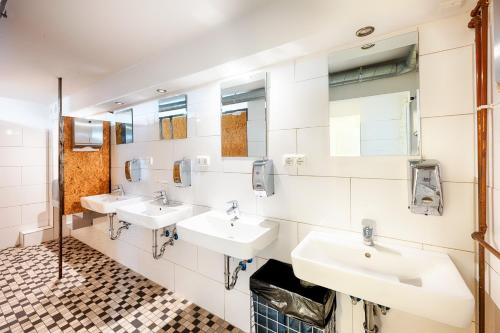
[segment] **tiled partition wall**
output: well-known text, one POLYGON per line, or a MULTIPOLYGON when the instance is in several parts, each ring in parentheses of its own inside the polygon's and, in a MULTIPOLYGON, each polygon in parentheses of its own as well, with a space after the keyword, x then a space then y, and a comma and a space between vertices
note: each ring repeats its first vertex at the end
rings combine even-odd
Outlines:
MULTIPOLYGON (((406 157, 335 158, 329 157, 327 53, 318 54, 264 69, 269 73, 269 157, 275 161, 275 178, 276 194, 269 198, 256 199, 251 190, 251 159, 220 158, 219 84, 215 83, 188 91, 189 118, 188 139, 175 141, 158 141, 157 101, 141 104, 134 108, 134 144, 112 146, 112 182, 124 184, 126 192, 147 195, 167 184, 169 198, 196 205, 196 213, 209 208, 222 208, 229 199, 239 200, 243 212, 275 218, 280 222, 279 240, 261 253, 256 264, 251 264, 248 272, 243 272, 235 290, 225 291, 223 283, 223 255, 178 240, 174 247, 167 249, 165 257, 157 262, 151 258, 151 232, 134 226, 117 241, 110 241, 106 233, 107 224, 104 220, 93 227, 72 232, 74 236, 139 272, 195 302, 241 328, 248 329, 249 313, 248 276, 269 257, 289 262, 291 249, 312 229, 360 233, 362 218, 374 218, 379 242, 390 242, 450 254, 472 291, 474 287, 474 245, 470 237, 475 225, 474 182, 475 178, 473 92, 473 35, 467 28, 467 17, 463 15, 420 26, 420 72, 423 157, 438 159, 443 165, 445 208, 443 217, 430 217, 410 214, 407 208, 406 157), (199 155, 210 155, 210 166, 202 168, 195 165, 191 188, 175 188, 172 183, 171 171, 173 161, 185 157, 193 159, 199 155), (143 170, 146 176, 142 183, 130 184, 124 178, 123 166, 126 159, 135 158, 152 159, 152 164, 143 170), (302 153, 307 158, 304 165, 285 168, 282 163, 283 154, 302 153)), ((457 329, 392 309, 382 320, 382 333, 458 333, 473 332, 475 328, 457 329)), ((338 333, 362 333, 363 314, 362 305, 352 306, 347 296, 339 294, 338 319, 338 333)))
POLYGON ((19 232, 49 225, 48 192, 48 120, 49 111, 48 107, 22 101, 3 98, 0 98, 0 248, 14 246, 19 243, 19 232))

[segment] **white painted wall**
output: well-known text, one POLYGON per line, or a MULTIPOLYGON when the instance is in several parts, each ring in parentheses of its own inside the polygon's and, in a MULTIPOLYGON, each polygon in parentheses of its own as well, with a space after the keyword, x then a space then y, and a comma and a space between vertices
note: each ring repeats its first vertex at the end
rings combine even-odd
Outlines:
MULTIPOLYGON (((290 262, 290 252, 310 230, 343 230, 360 234, 362 218, 371 218, 377 222, 377 241, 395 243, 449 254, 472 291, 474 284, 474 244, 470 237, 475 225, 474 190, 475 171, 474 151, 473 74, 473 35, 467 28, 467 17, 464 15, 420 26, 420 75, 422 122, 422 153, 424 158, 438 158, 443 168, 445 203, 444 215, 440 217, 410 214, 407 207, 406 157, 329 157, 327 53, 322 53, 269 67, 269 89, 268 156, 275 161, 275 195, 269 198, 256 199, 251 190, 251 159, 220 158, 219 84, 215 83, 187 91, 189 115, 187 140, 158 141, 157 105, 154 100, 134 107, 134 144, 112 146, 112 184, 124 184, 126 192, 148 195, 161 187, 160 181, 167 181, 169 198, 195 205, 196 213, 211 208, 222 208, 225 201, 237 198, 243 212, 275 218, 280 220, 279 240, 260 253, 257 262, 241 275, 235 290, 225 291, 223 284, 223 255, 178 240, 173 248, 168 248, 163 259, 156 261, 151 257, 151 233, 134 225, 117 241, 108 240, 106 219, 92 227, 71 232, 73 236, 140 273, 198 304, 243 329, 247 329, 249 317, 248 278, 257 267, 270 257, 290 262), (198 155, 210 155, 211 165, 202 170, 195 164, 191 188, 175 188, 172 183, 172 161, 185 157, 193 159, 198 155), (153 164, 144 170, 145 180, 140 183, 126 183, 123 172, 123 164, 126 159, 153 157, 153 164), (306 155, 306 165, 287 168, 281 164, 283 154, 298 153, 306 155)), ((393 309, 382 320, 382 332, 387 333, 458 333, 473 332, 474 328, 459 329, 417 317, 393 309)), ((361 333, 363 320, 362 305, 352 306, 347 296, 339 294, 338 319, 338 333, 361 333)))
POLYGON ((4 248, 17 245, 19 241, 19 231, 30 230, 49 225, 48 191, 49 173, 49 152, 48 143, 49 137, 48 122, 49 108, 46 106, 23 101, 4 98, 0 98, 0 248, 4 248))

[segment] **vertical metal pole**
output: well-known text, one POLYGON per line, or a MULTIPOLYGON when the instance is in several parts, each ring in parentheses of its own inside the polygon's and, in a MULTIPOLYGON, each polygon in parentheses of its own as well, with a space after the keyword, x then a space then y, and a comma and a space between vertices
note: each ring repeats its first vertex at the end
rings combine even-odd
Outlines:
POLYGON ((59 189, 58 193, 59 207, 58 221, 59 227, 59 257, 58 278, 62 280, 63 272, 63 226, 64 204, 64 136, 64 119, 62 113, 62 78, 58 77, 58 104, 59 110, 58 123, 59 127, 58 156, 58 181, 59 189))

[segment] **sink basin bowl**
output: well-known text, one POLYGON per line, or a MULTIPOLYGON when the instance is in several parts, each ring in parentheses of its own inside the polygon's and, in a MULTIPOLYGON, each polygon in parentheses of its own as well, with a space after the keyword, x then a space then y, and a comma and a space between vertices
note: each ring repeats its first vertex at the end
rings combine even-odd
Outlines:
POLYGON ((210 211, 182 221, 177 224, 177 230, 180 238, 186 241, 214 251, 240 259, 249 259, 254 257, 258 252, 266 247, 270 244, 277 238, 279 226, 278 223, 267 220, 261 217, 245 215, 240 216, 240 219, 231 224, 230 217, 224 212, 214 211, 210 211))
POLYGON ((117 208, 117 216, 119 220, 150 229, 158 229, 169 226, 191 216, 192 214, 192 206, 173 202, 169 202, 166 206, 157 201, 146 201, 117 208))
POLYGON ((80 201, 83 208, 104 214, 116 213, 116 208, 125 205, 133 203, 138 202, 142 200, 140 196, 135 196, 112 194, 102 194, 90 196, 81 197, 80 201))
POLYGON ((300 279, 353 296, 382 305, 458 327, 470 327, 474 308, 474 298, 448 255, 401 246, 377 244, 370 246, 364 245, 360 235, 347 235, 343 233, 324 233, 313 231, 292 251, 292 264, 295 275, 300 279))

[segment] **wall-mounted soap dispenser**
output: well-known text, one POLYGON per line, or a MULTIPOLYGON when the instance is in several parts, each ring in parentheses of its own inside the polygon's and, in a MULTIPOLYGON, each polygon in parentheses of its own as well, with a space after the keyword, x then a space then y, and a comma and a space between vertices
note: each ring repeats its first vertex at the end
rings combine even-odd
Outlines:
POLYGON ((252 184, 254 192, 257 197, 268 197, 274 194, 274 183, 273 164, 272 160, 258 160, 253 162, 252 179, 252 184))
POLYGON ((138 159, 133 159, 125 162, 125 173, 126 179, 130 182, 139 182, 141 179, 141 175, 140 160, 138 159))
POLYGON ((179 160, 174 162, 173 173, 173 178, 175 186, 180 187, 187 187, 191 186, 191 161, 188 159, 182 159, 184 160, 179 160))
POLYGON ((434 160, 410 160, 408 169, 409 191, 409 208, 412 213, 430 215, 442 215, 443 211, 443 196, 440 172, 440 165, 438 161, 434 160))

